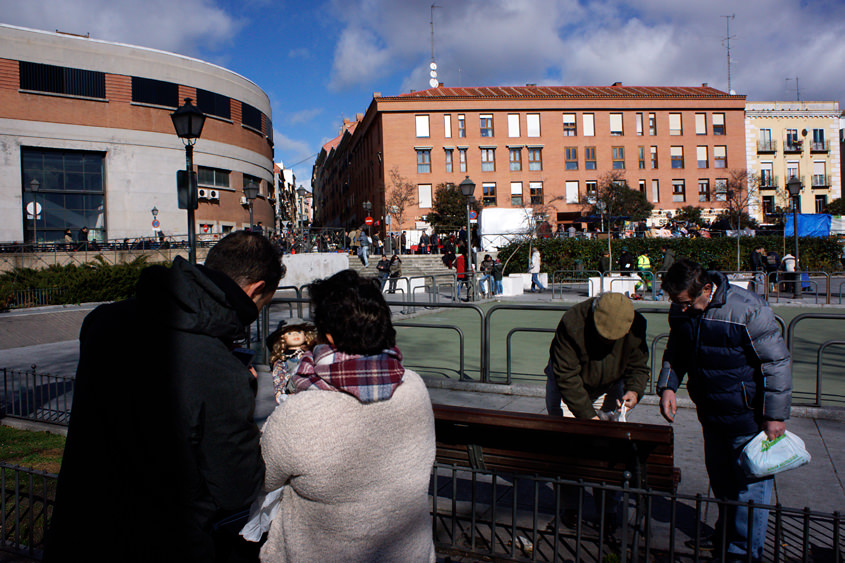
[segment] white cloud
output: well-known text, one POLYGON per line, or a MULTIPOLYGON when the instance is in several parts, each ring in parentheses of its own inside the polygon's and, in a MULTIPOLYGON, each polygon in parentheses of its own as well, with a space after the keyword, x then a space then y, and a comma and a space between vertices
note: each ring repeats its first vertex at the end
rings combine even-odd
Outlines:
POLYGON ((310 51, 305 47, 298 47, 300 48, 291 49, 288 53, 288 57, 291 58, 309 59, 312 56, 310 51))
POLYGON ((305 141, 293 139, 286 136, 277 129, 274 128, 274 138, 275 160, 283 162, 287 168, 293 167, 301 181, 304 173, 310 175, 310 171, 318 151, 313 148, 305 141))
POLYGON ((51 31, 57 30, 81 34, 89 33, 92 38, 150 47, 191 56, 199 56, 203 50, 216 51, 228 45, 244 24, 216 5, 214 0, 146 0, 142 2, 116 2, 112 0, 0 0, 0 12, 4 23, 51 31))
POLYGON ((292 124, 299 124, 307 122, 322 114, 324 110, 323 108, 314 108, 310 109, 307 109, 292 113, 286 119, 292 124))

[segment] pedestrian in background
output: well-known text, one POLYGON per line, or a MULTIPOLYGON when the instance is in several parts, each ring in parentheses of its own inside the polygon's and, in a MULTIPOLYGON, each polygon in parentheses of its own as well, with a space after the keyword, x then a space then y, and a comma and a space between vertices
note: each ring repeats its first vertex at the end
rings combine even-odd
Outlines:
POLYGON ((539 275, 541 267, 541 258, 540 251, 535 247, 532 252, 529 264, 529 273, 531 273, 531 288, 530 290, 533 294, 536 290, 542 292, 546 289, 539 279, 539 275), (537 290, 534 288, 540 288, 537 290))

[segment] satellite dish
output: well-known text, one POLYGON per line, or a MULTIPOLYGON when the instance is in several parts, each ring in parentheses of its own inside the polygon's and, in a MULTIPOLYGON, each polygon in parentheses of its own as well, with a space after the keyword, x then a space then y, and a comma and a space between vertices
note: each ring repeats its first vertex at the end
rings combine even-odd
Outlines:
POLYGON ((432 70, 430 73, 431 78, 437 78, 437 72, 432 70))
POLYGON ((429 82, 430 86, 433 88, 438 86, 438 81, 436 78, 432 78, 429 82))
POLYGON ((730 90, 730 95, 736 95, 736 94, 735 90, 731 89, 733 90, 730 90))
POLYGON ((430 64, 430 68, 431 70, 435 70, 437 69, 437 65, 435 61, 434 63, 433 60, 430 64))

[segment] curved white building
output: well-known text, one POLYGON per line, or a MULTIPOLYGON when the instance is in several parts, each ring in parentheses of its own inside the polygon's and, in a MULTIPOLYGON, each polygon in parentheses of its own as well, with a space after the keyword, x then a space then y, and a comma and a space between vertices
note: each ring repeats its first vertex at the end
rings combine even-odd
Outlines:
POLYGON ((194 151, 194 170, 198 173, 199 201, 195 222, 201 239, 249 226, 249 208, 243 197, 243 186, 251 182, 259 183, 259 197, 254 203, 254 221, 273 226, 273 152, 271 110, 268 96, 253 82, 219 66, 187 57, 152 49, 0 24, 0 242, 62 240, 64 230, 70 228, 75 236, 81 226, 89 226, 92 240, 119 239, 154 235, 152 209, 157 209, 160 228, 167 236, 187 233, 186 211, 177 208, 176 171, 185 168, 185 148, 175 133, 170 115, 188 97, 208 116, 194 151))

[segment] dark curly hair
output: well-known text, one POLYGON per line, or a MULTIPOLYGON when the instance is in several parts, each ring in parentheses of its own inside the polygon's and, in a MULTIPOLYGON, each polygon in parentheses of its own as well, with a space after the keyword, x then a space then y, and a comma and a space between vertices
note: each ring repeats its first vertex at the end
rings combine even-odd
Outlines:
POLYGON ((662 289, 671 296, 676 296, 687 290, 689 296, 693 298, 700 294, 705 285, 712 282, 709 274, 702 266, 695 262, 687 259, 681 259, 672 265, 663 277, 662 285, 662 289))
POLYGON ((391 312, 378 286, 369 279, 360 277, 354 270, 344 270, 326 279, 315 281, 309 288, 314 313, 313 318, 320 337, 324 339, 327 333, 331 335, 336 349, 347 354, 371 355, 378 354, 383 350, 395 346, 396 334, 391 321, 391 312))

